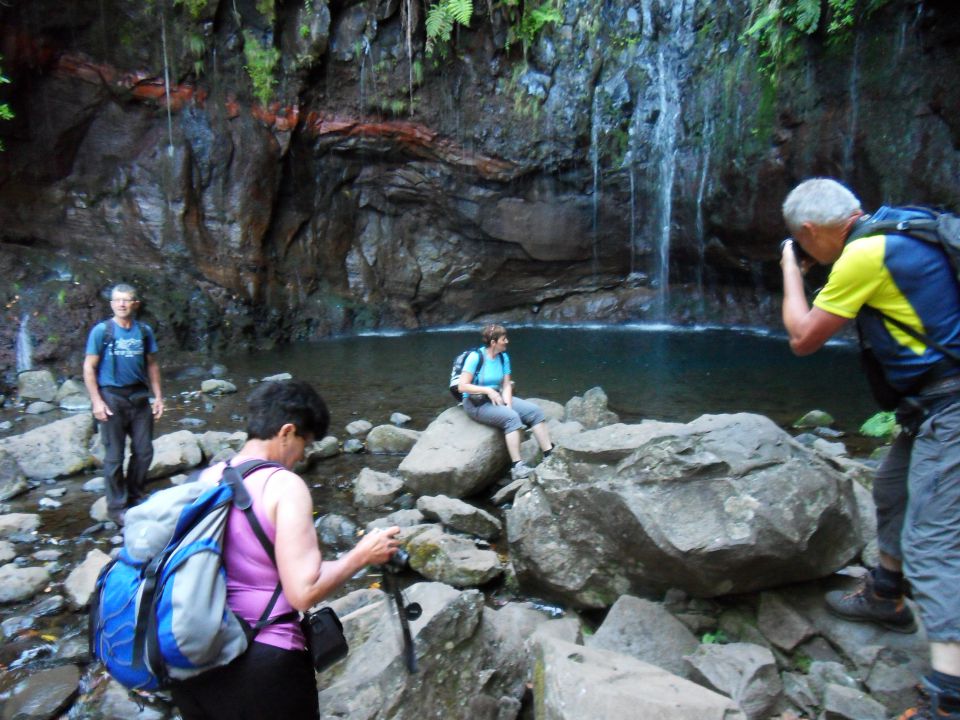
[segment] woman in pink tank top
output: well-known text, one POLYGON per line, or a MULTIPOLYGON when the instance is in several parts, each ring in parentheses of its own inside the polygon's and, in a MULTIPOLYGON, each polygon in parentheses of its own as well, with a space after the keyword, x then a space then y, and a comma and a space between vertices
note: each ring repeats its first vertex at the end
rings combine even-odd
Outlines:
MULTIPOLYGON (((313 505, 307 484, 289 469, 304 456, 305 445, 325 435, 330 421, 325 402, 307 382, 291 381, 262 383, 249 397, 247 442, 230 464, 235 466, 248 459, 262 459, 279 464, 254 471, 243 481, 253 499, 253 511, 275 549, 276 565, 272 562, 240 509, 231 509, 224 546, 229 606, 238 616, 255 625, 279 582, 283 591, 270 616, 309 609, 367 565, 385 563, 398 548, 397 528, 366 534, 352 550, 336 560, 322 560, 313 523, 313 505)), ((313 667, 298 623, 293 620, 268 625, 259 631, 247 651, 233 662, 177 684, 171 692, 184 720, 271 720, 275 718, 313 720, 319 718, 318 695, 313 667)), ((221 464, 208 469, 199 480, 220 478, 221 464)))

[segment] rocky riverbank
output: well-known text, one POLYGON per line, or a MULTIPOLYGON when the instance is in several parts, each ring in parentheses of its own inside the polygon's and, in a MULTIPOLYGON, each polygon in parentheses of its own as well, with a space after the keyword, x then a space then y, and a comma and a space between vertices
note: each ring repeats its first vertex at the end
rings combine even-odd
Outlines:
MULTIPOLYGON (((407 601, 420 603, 424 613, 411 623, 420 671, 411 675, 405 666, 395 608, 374 573, 355 579, 332 603, 343 619, 352 653, 319 678, 323 718, 440 718, 601 720, 605 718, 886 718, 914 702, 914 681, 926 666, 924 633, 902 636, 827 615, 821 599, 827 589, 849 586, 875 554, 869 463, 849 458, 841 442, 811 433, 793 437, 760 415, 707 415, 689 423, 620 423, 599 387, 561 404, 541 399, 557 448, 527 481, 507 482, 505 448, 495 432, 472 423, 454 406, 419 430, 401 413, 355 420, 313 445, 299 470, 315 490, 318 532, 327 554, 341 551, 366 528, 388 523, 401 525, 412 568, 401 576, 407 601), (326 503, 323 485, 339 485, 347 504, 326 503), (346 459, 351 471, 339 475, 331 469, 346 459)), ((162 695, 130 696, 91 662, 86 645, 86 609, 97 572, 123 539, 105 518, 96 439, 89 414, 79 412, 0 439, 0 664, 0 718, 172 718, 174 711, 162 695)), ((234 426, 196 432, 185 428, 156 437, 151 491, 182 481, 191 469, 232 454, 245 441, 239 417, 234 426)), ((195 382, 198 402, 235 390, 235 385, 214 377, 195 382)), ((82 407, 82 393, 54 386, 53 401, 82 407)), ((38 400, 24 379, 19 413, 38 400)), ((541 460, 531 440, 522 449, 530 464, 541 460)))

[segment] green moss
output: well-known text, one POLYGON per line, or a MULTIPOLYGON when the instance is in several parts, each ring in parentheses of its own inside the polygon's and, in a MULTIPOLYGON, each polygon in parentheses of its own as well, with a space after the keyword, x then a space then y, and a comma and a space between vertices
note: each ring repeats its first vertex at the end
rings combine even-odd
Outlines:
POLYGON ((207 5, 207 0, 174 0, 174 6, 181 6, 185 8, 190 16, 194 19, 199 19, 207 5))

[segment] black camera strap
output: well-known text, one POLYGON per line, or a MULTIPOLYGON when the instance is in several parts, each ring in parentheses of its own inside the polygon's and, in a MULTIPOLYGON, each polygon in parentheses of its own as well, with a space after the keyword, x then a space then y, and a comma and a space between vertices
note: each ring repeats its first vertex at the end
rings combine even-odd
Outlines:
MULTIPOLYGON (((418 672, 415 647, 408 621, 408 609, 405 603, 394 573, 385 569, 383 576, 385 589, 393 596, 400 622, 404 645, 403 653, 406 666, 410 674, 418 672)), ((419 616, 419 606, 417 606, 417 616, 419 616)))

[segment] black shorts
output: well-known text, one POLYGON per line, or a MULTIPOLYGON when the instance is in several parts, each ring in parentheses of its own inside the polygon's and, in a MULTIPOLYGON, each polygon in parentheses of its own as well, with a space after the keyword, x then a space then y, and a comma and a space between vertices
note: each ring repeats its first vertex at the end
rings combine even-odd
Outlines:
POLYGON ((170 690, 184 720, 319 720, 319 707, 315 673, 308 652, 283 649, 253 641, 248 651, 228 665, 175 684, 170 690))

